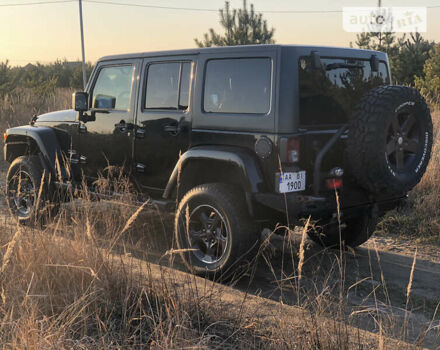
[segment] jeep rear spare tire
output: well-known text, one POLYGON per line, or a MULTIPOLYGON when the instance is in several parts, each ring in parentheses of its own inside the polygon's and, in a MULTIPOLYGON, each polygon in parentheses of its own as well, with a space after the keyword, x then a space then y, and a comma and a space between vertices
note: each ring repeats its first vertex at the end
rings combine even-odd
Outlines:
POLYGON ((382 86, 372 90, 363 97, 357 107, 350 121, 347 152, 347 158, 351 172, 360 186, 376 194, 383 193, 394 195, 403 194, 412 189, 421 179, 426 169, 430 158, 433 138, 432 123, 430 112, 425 100, 417 90, 402 86, 382 86))

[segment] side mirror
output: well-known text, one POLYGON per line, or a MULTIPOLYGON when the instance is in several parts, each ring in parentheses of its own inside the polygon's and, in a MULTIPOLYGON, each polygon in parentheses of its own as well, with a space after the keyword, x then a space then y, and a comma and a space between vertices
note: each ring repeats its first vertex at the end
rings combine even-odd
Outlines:
POLYGON ((312 69, 321 69, 322 67, 320 56, 316 51, 312 51, 310 56, 311 58, 311 65, 312 69))
POLYGON ((88 110, 89 109, 88 102, 88 93, 86 92, 76 92, 72 94, 72 109, 73 109, 78 112, 84 112, 88 110))

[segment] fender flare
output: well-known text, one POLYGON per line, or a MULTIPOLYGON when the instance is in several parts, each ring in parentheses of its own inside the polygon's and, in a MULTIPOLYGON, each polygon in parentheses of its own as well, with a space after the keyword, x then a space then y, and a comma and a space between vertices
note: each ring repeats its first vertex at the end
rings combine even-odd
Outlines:
POLYGON ((8 137, 13 136, 11 141, 6 140, 4 151, 4 160, 9 160, 11 153, 11 149, 14 144, 18 144, 29 143, 29 139, 33 140, 38 148, 41 154, 45 169, 49 171, 52 175, 56 175, 56 167, 57 157, 60 157, 61 153, 61 148, 55 132, 52 128, 39 126, 22 126, 8 129, 6 133, 8 137))
POLYGON ((246 194, 258 193, 264 191, 265 185, 263 174, 259 166, 256 158, 250 152, 243 148, 228 146, 196 146, 185 152, 180 158, 173 171, 163 194, 163 197, 167 199, 172 197, 173 193, 176 188, 178 183, 179 173, 183 174, 188 165, 195 161, 213 161, 217 163, 222 163, 235 168, 236 170, 238 182, 246 194))

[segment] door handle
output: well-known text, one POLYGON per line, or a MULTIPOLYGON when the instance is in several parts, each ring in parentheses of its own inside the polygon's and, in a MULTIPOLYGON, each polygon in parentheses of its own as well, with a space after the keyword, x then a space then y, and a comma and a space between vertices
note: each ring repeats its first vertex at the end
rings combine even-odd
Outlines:
POLYGON ((120 122, 114 125, 117 130, 121 132, 125 132, 127 129, 127 125, 125 121, 123 120, 120 121, 120 122))
POLYGON ((122 133, 124 133, 133 129, 134 127, 135 126, 131 123, 127 123, 123 120, 120 121, 120 122, 114 125, 116 130, 117 130, 122 133))
POLYGON ((145 129, 141 127, 137 127, 135 131, 135 137, 139 139, 141 139, 145 138, 146 131, 145 129))

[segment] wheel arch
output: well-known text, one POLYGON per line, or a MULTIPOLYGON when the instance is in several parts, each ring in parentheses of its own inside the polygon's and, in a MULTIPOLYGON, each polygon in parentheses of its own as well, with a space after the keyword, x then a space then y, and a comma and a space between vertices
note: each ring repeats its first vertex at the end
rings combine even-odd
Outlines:
POLYGON ((19 156, 28 155, 39 155, 43 166, 48 173, 55 175, 57 159, 61 154, 61 148, 56 133, 52 128, 46 127, 23 126, 21 127, 11 128, 6 131, 7 136, 4 148, 4 159, 10 163, 19 156))
POLYGON ((252 194, 266 190, 262 172, 255 157, 244 149, 237 147, 223 146, 199 146, 190 149, 181 156, 174 169, 164 192, 163 197, 167 199, 172 198, 181 198, 187 191, 196 186, 206 183, 223 183, 231 185, 242 191, 245 196, 250 214, 253 214, 252 194))

